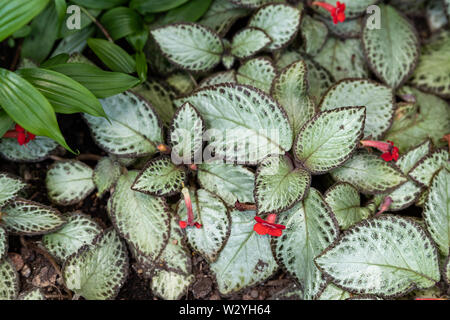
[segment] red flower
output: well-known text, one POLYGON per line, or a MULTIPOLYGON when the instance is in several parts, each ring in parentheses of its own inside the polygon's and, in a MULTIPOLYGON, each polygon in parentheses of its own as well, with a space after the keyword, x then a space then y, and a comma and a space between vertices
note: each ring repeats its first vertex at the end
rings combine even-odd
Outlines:
POLYGON ((186 221, 180 221, 179 224, 182 229, 186 228, 188 226, 194 226, 199 229, 203 226, 197 222, 194 222, 194 216, 192 207, 192 203, 190 197, 189 190, 185 187, 183 187, 182 192, 187 210, 188 220, 186 221))
POLYGON ((388 162, 392 160, 397 161, 397 160, 399 156, 399 151, 398 147, 395 147, 393 142, 391 141, 384 142, 368 140, 364 140, 360 143, 365 147, 373 147, 379 150, 384 153, 381 156, 384 160, 388 162))
POLYGON ((3 137, 4 138, 14 138, 18 140, 19 145, 25 145, 30 142, 30 141, 35 139, 35 135, 29 132, 28 132, 18 124, 15 125, 15 130, 11 130, 6 132, 3 137))
POLYGON ((333 5, 323 2, 314 1, 311 5, 316 5, 321 7, 326 10, 329 11, 333 19, 334 24, 336 24, 339 22, 344 22, 346 17, 345 16, 345 12, 346 4, 344 3, 340 3, 338 0, 335 8, 333 5))
POLYGON ((379 211, 374 215, 377 216, 378 216, 384 212, 388 210, 393 201, 391 197, 387 196, 388 197, 385 197, 379 211))
POLYGON ((254 231, 255 231, 260 235, 264 235, 269 234, 269 235, 278 237, 282 235, 282 232, 286 227, 283 225, 273 223, 276 221, 277 214, 269 214, 266 221, 256 215, 254 219, 258 222, 254 225, 254 231))

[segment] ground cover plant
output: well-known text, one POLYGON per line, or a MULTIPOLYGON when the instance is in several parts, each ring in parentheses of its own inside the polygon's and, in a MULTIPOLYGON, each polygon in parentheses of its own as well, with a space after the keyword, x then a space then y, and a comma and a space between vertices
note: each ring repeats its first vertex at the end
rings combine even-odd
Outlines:
POLYGON ((83 299, 93 300, 126 299, 302 299, 306 300, 387 299, 447 299, 449 293, 450 195, 450 36, 448 0, 345 0, 341 1, 191 0, 34 0, 0 1, 0 246, 0 300, 83 299))

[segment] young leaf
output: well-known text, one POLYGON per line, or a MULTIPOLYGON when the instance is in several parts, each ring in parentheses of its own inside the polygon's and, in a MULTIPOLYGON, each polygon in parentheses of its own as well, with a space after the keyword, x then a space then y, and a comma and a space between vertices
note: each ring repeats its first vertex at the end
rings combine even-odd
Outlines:
POLYGON ((292 131, 284 111, 271 97, 256 89, 246 86, 227 83, 198 90, 191 95, 177 100, 177 104, 188 102, 195 106, 203 118, 207 129, 217 129, 212 134, 216 139, 209 144, 208 148, 214 149, 217 156, 227 160, 251 163, 256 163, 271 154, 283 154, 291 148, 292 142, 292 131), (247 153, 246 149, 252 151, 247 153), (223 115, 226 109, 226 116, 223 115))
POLYGON ((350 293, 341 289, 330 282, 326 287, 320 294, 317 300, 345 300, 351 297, 350 293))
POLYGON ((101 227, 88 216, 82 213, 76 212, 77 213, 70 214, 67 219, 67 223, 59 230, 53 233, 44 235, 42 239, 42 243, 49 253, 55 257, 60 261, 65 261, 70 256, 78 251, 83 246, 87 244, 92 244, 94 240, 102 231, 101 227))
POLYGON ((255 198, 258 214, 281 212, 290 208, 303 199, 308 190, 311 183, 311 176, 308 171, 299 168, 295 169, 290 159, 285 156, 279 156, 275 157, 269 157, 260 162, 256 172, 254 198, 255 198))
POLYGON ((362 34, 361 38, 369 66, 376 75, 380 79, 388 85, 393 88, 400 86, 412 73, 416 65, 419 54, 419 42, 417 32, 407 19, 402 16, 397 10, 388 5, 379 5, 380 8, 381 24, 380 28, 374 28, 369 24, 371 19, 366 18, 363 24, 362 34))
POLYGON ((0 300, 15 300, 19 292, 19 276, 16 271, 14 266, 8 257, 0 261, 0 300))
POLYGON ((248 169, 242 166, 220 163, 203 163, 198 166, 198 181, 202 188, 218 196, 229 206, 233 207, 237 201, 244 203, 254 203, 254 198, 253 194, 255 177, 254 173, 248 169))
POLYGON ((278 266, 273 256, 270 245, 270 239, 268 235, 262 236, 253 231, 255 212, 245 212, 231 211, 231 217, 232 221, 231 226, 231 233, 225 246, 221 252, 217 261, 211 264, 211 269, 215 275, 218 284, 218 288, 221 294, 230 294, 263 281, 270 277, 276 270, 278 266))
POLYGON ((399 148, 400 152, 404 152, 410 148, 416 146, 425 140, 431 138, 435 146, 439 146, 443 145, 442 137, 446 134, 450 132, 450 112, 448 112, 450 107, 446 101, 434 95, 424 93, 418 90, 408 87, 404 87, 400 89, 400 93, 405 94, 411 94, 416 98, 417 104, 398 105, 392 127, 387 133, 385 139, 394 141, 399 148))
POLYGON ((103 14, 100 20, 100 22, 106 29, 114 41, 118 40, 124 37, 140 32, 144 29, 144 24, 140 15, 135 11, 127 7, 114 7, 103 14))
POLYGON ((318 54, 324 45, 327 39, 328 33, 328 29, 325 23, 321 21, 312 18, 308 15, 305 14, 302 19, 302 22, 300 28, 300 33, 303 40, 303 47, 307 55, 314 56, 318 54))
POLYGON ((31 2, 27 0, 11 0, 9 1, 5 1, 0 4, 0 42, 27 24, 46 7, 50 0, 38 0, 31 2))
POLYGON ((74 254, 69 257, 64 264, 62 270, 64 282, 69 289, 88 300, 111 300, 115 298, 126 279, 128 275, 128 258, 126 246, 113 229, 108 229, 101 234, 96 240, 93 245, 85 245, 74 254))
POLYGON ((9 233, 20 235, 38 235, 52 232, 60 228, 66 221, 56 209, 34 202, 22 199, 19 198, 7 206, 2 209, 2 219, 0 222, 9 233))
POLYGON ((197 110, 188 102, 187 102, 179 108, 175 114, 170 127, 170 136, 169 136, 172 149, 171 157, 173 162, 177 164, 191 164, 193 160, 195 161, 199 156, 201 157, 203 138, 203 134, 205 127, 203 120, 197 110))
POLYGON ((197 82, 195 78, 189 73, 184 71, 179 71, 169 75, 166 79, 166 81, 171 88, 179 95, 187 95, 191 93, 197 86, 197 82))
POLYGON ((431 181, 429 192, 425 204, 423 212, 424 219, 428 230, 432 238, 444 256, 449 256, 450 238, 450 174, 449 170, 442 168, 436 173, 431 181))
POLYGON ((30 141, 25 147, 18 144, 17 140, 11 139, 0 139, 0 155, 4 158, 8 160, 21 163, 22 162, 38 162, 47 159, 55 150, 58 146, 58 143, 51 139, 46 137, 41 136, 37 136, 34 140, 30 141))
POLYGON ((275 78, 272 84, 271 93, 274 98, 285 110, 287 114, 295 136, 298 134, 301 128, 315 113, 315 104, 309 96, 308 93, 308 80, 307 78, 308 72, 306 64, 304 60, 299 60, 284 68, 275 78))
POLYGON ((166 26, 152 30, 151 33, 162 51, 169 61, 184 69, 191 71, 206 71, 211 69, 219 63, 224 49, 220 37, 212 31, 202 25, 189 23, 181 23, 166 26))
POLYGON ((17 196, 18 193, 27 186, 25 182, 21 179, 0 171, 0 209, 17 196))
POLYGON ((217 32, 220 36, 224 36, 237 19, 241 18, 247 15, 249 11, 234 4, 227 0, 214 0, 208 10, 199 22, 199 23, 208 27, 217 32))
POLYGON ((311 188, 306 198, 301 202, 288 211, 280 214, 278 223, 286 225, 286 229, 281 237, 273 238, 274 250, 277 260, 281 262, 291 274, 293 274, 302 286, 305 300, 310 300, 315 298, 325 286, 327 282, 315 265, 313 259, 338 238, 339 230, 338 226, 333 214, 323 199, 321 194, 316 189, 311 188))
POLYGON ((322 49, 314 58, 314 60, 327 70, 334 77, 336 81, 346 78, 368 78, 369 75, 364 56, 362 45, 360 39, 351 39, 341 40, 333 37, 329 37, 322 49))
POLYGON ((105 117, 106 115, 98 99, 87 89, 79 83, 75 81, 63 74, 50 70, 38 68, 32 68, 28 69, 21 69, 17 73, 30 83, 44 95, 57 113, 64 113, 68 114, 82 112, 88 113, 94 116, 105 117))
POLYGON ((136 191, 142 192, 149 195, 165 197, 177 194, 181 191, 183 183, 185 183, 187 178, 185 167, 175 165, 168 156, 162 156, 157 158, 150 160, 138 175, 131 188, 136 191))
POLYGON ((432 242, 421 228, 416 223, 409 219, 392 216, 384 216, 374 219, 366 220, 350 229, 334 244, 323 253, 315 259, 317 265, 327 276, 331 277, 333 283, 344 289, 356 294, 372 294, 383 297, 392 297, 405 294, 414 288, 424 289, 433 286, 440 278, 437 252, 432 242))
POLYGON ((262 30, 257 28, 252 27, 248 27, 241 30, 237 33, 234 36, 231 43, 231 54, 235 56, 240 59, 244 59, 254 55, 259 52, 272 42, 271 38, 262 30))
MULTIPOLYGON (((201 224, 201 228, 190 227, 186 228, 187 239, 192 248, 201 254, 210 262, 216 261, 219 253, 224 246, 230 233, 231 224, 230 217, 228 210, 224 203, 216 196, 205 190, 200 189, 195 191, 195 195, 192 196, 192 204, 195 221, 201 224)), ((187 210, 182 199, 178 205, 177 213, 181 220, 187 221, 187 210)))
POLYGON ((422 47, 422 52, 417 66, 412 77, 411 82, 413 85, 424 90, 446 98, 450 98, 450 79, 449 75, 450 67, 450 59, 448 53, 450 50, 450 33, 447 31, 432 38, 430 43, 426 44, 422 47))
POLYGON ((48 195, 52 202, 62 205, 71 205, 84 200, 95 188, 93 180, 93 170, 88 166, 80 161, 72 160, 65 161, 59 161, 54 163, 47 172, 46 181, 46 186, 48 191, 48 195))
POLYGON ((51 66, 49 69, 63 74, 78 82, 89 90, 98 98, 106 98, 123 92, 137 85, 141 81, 134 77, 121 73, 104 71, 94 66, 84 63, 67 63, 62 65, 51 66))
POLYGON ((151 284, 151 288, 152 292, 161 298, 167 300, 179 300, 188 291, 188 287, 194 282, 195 278, 193 275, 185 275, 177 273, 172 271, 167 271, 162 269, 158 269, 155 273, 152 278, 151 284))
POLYGON ((19 294, 18 299, 18 300, 33 301, 46 300, 45 296, 40 288, 34 288, 23 292, 19 294))
POLYGON ((199 88, 202 88, 219 84, 228 83, 237 83, 235 70, 228 70, 230 71, 219 72, 212 75, 207 78, 203 79, 201 83, 199 84, 199 88))
POLYGON ((269 94, 273 80, 276 75, 276 71, 271 60, 267 58, 260 57, 248 60, 243 64, 240 67, 237 71, 236 78, 238 83, 246 85, 250 85, 259 89, 269 94))
POLYGON ((373 139, 380 139, 390 127, 393 120, 395 107, 394 102, 394 92, 388 87, 367 79, 344 79, 332 86, 325 94, 320 104, 321 111, 330 110, 340 107, 351 106, 364 106, 366 109, 366 118, 364 130, 364 137, 370 137, 373 139))
POLYGON ((443 149, 439 149, 431 153, 431 154, 424 158, 409 172, 409 176, 416 182, 421 185, 426 187, 430 186, 433 175, 441 168, 449 165, 449 152, 443 149))
POLYGON ((381 157, 372 154, 358 153, 340 167, 332 171, 331 174, 334 179, 340 182, 347 182, 351 184, 364 194, 375 194, 389 192, 400 186, 408 180, 403 173, 396 167, 384 161, 381 157))
POLYGON ((90 48, 100 59, 107 67, 113 71, 126 73, 128 74, 132 73, 136 71, 136 63, 130 55, 123 49, 119 46, 107 40, 101 39, 96 39, 92 38, 87 40, 87 43, 90 48))
POLYGON ((132 91, 143 97, 146 100, 151 103, 160 117, 164 124, 169 125, 174 115, 175 111, 175 107, 173 101, 176 97, 175 92, 166 86, 163 83, 153 79, 149 79, 149 80, 134 88, 132 91))
POLYGON ((104 194, 106 192, 111 189, 121 175, 121 167, 118 161, 110 157, 106 157, 99 160, 94 170, 93 177, 93 181, 98 191, 97 196, 101 198, 104 194))
POLYGON ((8 236, 5 229, 4 228, 0 226, 0 261, 7 255, 8 247, 8 236))
POLYGON ((35 88, 28 82, 15 73, 0 68, 0 105, 13 120, 28 131, 36 135, 42 136, 46 136, 56 141, 68 150, 72 152, 61 133, 57 121, 55 113, 52 107, 45 97, 35 88))
POLYGON ((91 130, 92 135, 97 144, 107 152, 120 157, 139 157, 153 155, 156 151, 156 146, 163 141, 161 125, 160 121, 151 104, 138 96, 130 92, 125 92, 100 101, 107 115, 109 120, 84 114, 84 116, 91 130))
POLYGON ((359 142, 363 135, 365 116, 365 108, 361 107, 347 107, 321 112, 314 117, 303 126, 294 143, 294 152, 296 159, 300 161, 309 170, 314 174, 321 174, 339 166, 346 161, 358 146, 359 142))
POLYGON ((281 49, 290 43, 296 35, 301 22, 301 11, 295 8, 285 4, 274 4, 268 4, 260 8, 251 18, 249 22, 249 27, 254 27, 259 28, 265 31, 272 41, 266 48, 271 51, 281 49))
POLYGON ((336 217, 340 228, 344 230, 361 221, 368 218, 371 213, 369 209, 361 206, 361 202, 360 195, 357 189, 350 184, 346 183, 337 183, 326 191, 325 196, 325 201, 332 210, 336 217))
POLYGON ((169 220, 168 207, 164 198, 156 197, 132 190, 131 187, 138 174, 138 171, 129 171, 127 175, 122 175, 119 179, 116 185, 115 190, 109 200, 107 209, 112 222, 116 229, 123 238, 141 254, 150 257, 153 261, 159 256, 166 245, 169 235, 169 220))

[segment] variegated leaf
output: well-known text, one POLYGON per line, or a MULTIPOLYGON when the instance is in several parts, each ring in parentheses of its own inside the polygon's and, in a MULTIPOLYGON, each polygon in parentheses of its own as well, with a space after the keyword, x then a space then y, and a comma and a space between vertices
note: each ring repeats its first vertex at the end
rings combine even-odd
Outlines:
MULTIPOLYGON (((187 239, 191 247, 205 257, 208 261, 212 262, 216 260, 219 253, 225 244, 230 233, 230 218, 228 210, 224 203, 218 197, 203 189, 190 191, 194 216, 194 220, 203 226, 200 228, 190 227, 186 228, 187 239)), ((183 200, 180 200, 177 212, 181 220, 187 221, 187 210, 183 200)))
POLYGON ((338 183, 328 189, 325 195, 325 200, 332 210, 336 217, 340 228, 344 230, 361 221, 368 218, 371 213, 369 209, 365 207, 361 207, 361 202, 360 195, 357 189, 350 184, 346 183, 338 183))
POLYGON ((424 93, 418 90, 408 87, 402 87, 398 93, 402 95, 412 95, 417 103, 398 104, 392 127, 387 133, 386 138, 388 140, 394 141, 399 148, 400 152, 404 152, 410 148, 416 146, 425 140, 431 138, 435 146, 441 146, 445 144, 441 138, 446 134, 450 132, 450 106, 446 101, 434 95, 424 93))
POLYGON ((248 27, 241 30, 237 33, 234 36, 231 43, 231 54, 235 56, 240 59, 244 59, 252 56, 259 52, 272 42, 271 38, 261 29, 256 28, 252 27, 248 27))
POLYGON ((175 112, 175 107, 173 101, 176 97, 175 92, 163 84, 163 83, 153 79, 149 79, 149 80, 136 87, 131 91, 141 96, 151 104, 154 108, 156 112, 161 119, 165 125, 169 125, 172 119, 175 112))
POLYGON ((277 4, 273 3, 261 7, 251 18, 249 22, 249 26, 259 28, 265 31, 272 40, 272 41, 267 47, 268 50, 277 50, 283 48, 293 40, 299 28, 301 21, 301 11, 295 8, 285 4, 277 4))
POLYGON ((156 197, 132 190, 131 187, 138 174, 138 171, 130 171, 126 174, 121 176, 116 185, 115 190, 109 200, 107 208, 111 221, 122 237, 141 254, 147 256, 154 261, 159 256, 166 245, 169 235, 169 214, 167 205, 164 198, 156 197))
POLYGON ((87 215, 78 212, 71 214, 67 217, 67 223, 59 230, 53 233, 44 235, 42 239, 42 243, 49 253, 55 257, 60 261, 64 261, 71 255, 75 253, 83 246, 87 244, 92 244, 94 240, 102 231, 101 227, 87 215))
MULTIPOLYGON (((367 9, 371 5, 376 4, 380 0, 343 0, 339 2, 346 4, 345 13, 347 19, 352 18, 358 17, 365 14, 367 9)), ((329 12, 321 8, 316 6, 311 7, 316 10, 331 20, 329 12)), ((323 2, 330 4, 334 6, 336 5, 336 1, 332 0, 324 0, 323 2)))
POLYGON ((310 300, 316 298, 321 291, 326 285, 327 282, 315 265, 313 259, 338 238, 339 228, 332 212, 323 199, 321 194, 316 190, 311 188, 306 198, 301 202, 288 211, 279 215, 278 223, 287 226, 281 237, 273 238, 274 249, 276 257, 299 282, 303 288, 304 300, 310 300))
POLYGON ((95 188, 93 177, 94 171, 88 166, 80 161, 72 160, 55 162, 49 169, 46 176, 46 184, 48 195, 52 202, 61 205, 71 205, 84 200, 95 188))
POLYGON ((409 219, 393 216, 384 216, 374 219, 366 220, 348 230, 339 241, 331 246, 323 253, 315 259, 318 266, 327 276, 331 277, 333 283, 344 289, 356 294, 372 294, 384 297, 392 297, 404 294, 415 288, 423 289, 433 286, 440 278, 438 258, 434 245, 420 226, 409 219))
POLYGON ((364 136, 374 139, 380 139, 390 127, 393 119, 395 107, 394 102, 394 92, 388 87, 367 79, 344 79, 332 86, 323 97, 320 106, 321 111, 330 110, 341 107, 352 106, 364 106, 366 109, 366 118, 364 130, 364 136))
POLYGON ((151 104, 138 96, 130 92, 126 92, 101 100, 103 108, 108 116, 109 121, 104 118, 96 117, 86 114, 84 116, 91 130, 93 138, 99 146, 107 152, 122 157, 141 157, 151 155, 156 152, 156 145, 163 141, 161 125, 160 121, 151 104))
POLYGON ((242 166, 222 163, 203 163, 198 166, 198 180, 202 188, 220 197, 228 206, 233 207, 237 201, 244 203, 254 203, 254 198, 253 194, 255 177, 254 173, 248 169, 242 166))
MULTIPOLYGON (((190 73, 183 71, 178 71, 168 76, 166 79, 167 84, 177 93, 180 95, 186 95, 190 93, 196 88, 197 84, 196 80, 195 79, 190 73)), ((157 105, 154 102, 153 105, 157 105)))
POLYGON ((412 85, 446 98, 450 98, 450 78, 449 74, 450 70, 450 58, 448 54, 450 50, 450 32, 446 31, 437 35, 432 38, 430 43, 426 44, 422 47, 422 52, 417 67, 414 72, 411 81, 412 85))
POLYGON ((209 29, 199 24, 185 23, 179 23, 164 26, 150 31, 163 53, 170 62, 184 69, 191 71, 206 71, 211 69, 219 63, 224 49, 222 42, 219 36, 209 29))
POLYGON ((221 36, 224 36, 237 19, 244 17, 249 13, 249 10, 240 7, 234 4, 228 0, 214 0, 208 10, 204 15, 198 22, 199 23, 206 26, 211 28, 221 36))
POLYGON ((8 236, 5 229, 4 228, 0 226, 0 262, 6 256, 8 249, 8 236))
POLYGON ((222 57, 222 63, 227 70, 231 69, 233 66, 235 62, 235 57, 232 55, 228 54, 224 54, 222 57))
POLYGON ((126 279, 128 275, 128 256, 126 246, 114 229, 108 229, 101 234, 92 245, 83 246, 78 252, 70 256, 65 263, 62 271, 64 282, 69 289, 88 300, 111 300, 115 298, 126 279))
POLYGON ((438 149, 430 154, 424 158, 418 163, 409 171, 409 175, 413 180, 421 185, 426 187, 430 186, 433 175, 442 167, 446 167, 450 168, 449 155, 448 151, 444 149, 438 149))
POLYGON ((449 23, 445 12, 445 8, 444 1, 438 0, 431 0, 427 3, 426 12, 426 16, 429 28, 432 32, 436 32, 437 31, 449 23))
POLYGON ((51 139, 47 137, 41 136, 37 136, 34 140, 30 141, 26 146, 22 146, 17 143, 17 140, 11 139, 0 139, 0 155, 4 158, 11 161, 18 162, 38 162, 44 160, 50 156, 55 150, 58 146, 58 143, 51 139))
POLYGON ((315 116, 303 126, 294 143, 294 152, 296 159, 302 163, 304 167, 314 174, 321 174, 339 166, 346 161, 357 147, 363 135, 365 116, 365 108, 361 107, 347 107, 321 112, 315 116))
POLYGON ((305 14, 302 19, 300 30, 301 35, 303 40, 303 47, 306 53, 311 56, 315 56, 323 47, 327 39, 328 33, 328 29, 326 25, 321 21, 314 19, 308 15, 305 14))
POLYGON ((333 76, 336 81, 346 78, 368 78, 369 74, 366 64, 360 39, 351 39, 341 40, 333 37, 329 37, 322 49, 314 58, 314 60, 327 70, 333 76))
POLYGON ((306 64, 304 60, 298 60, 285 68, 276 76, 272 84, 271 93, 275 100, 285 109, 294 132, 294 136, 296 136, 302 127, 315 113, 315 104, 309 96, 308 93, 308 72, 306 64))
POLYGON ((257 8, 271 2, 281 2, 284 0, 227 0, 230 1, 232 3, 242 7, 249 8, 257 8))
POLYGON ((56 209, 34 202, 18 198, 13 202, 2 209, 2 217, 0 223, 9 233, 21 235, 36 235, 45 234, 59 229, 66 221, 56 209))
POLYGON ((211 268, 216 278, 218 284, 218 288, 221 294, 229 294, 264 281, 272 275, 278 267, 271 250, 270 241, 270 236, 266 235, 262 236, 253 231, 255 212, 247 212, 231 211, 231 217, 232 221, 231 228, 231 233, 225 246, 221 252, 217 261, 211 264, 211 268))
POLYGON ((280 212, 290 208, 303 199, 309 188, 311 183, 311 176, 309 172, 303 169, 294 167, 291 160, 285 156, 277 156, 275 157, 269 157, 263 160, 258 166, 255 181, 255 189, 254 193, 258 214, 280 212))
POLYGON ((329 30, 331 34, 339 38, 347 39, 348 38, 357 38, 360 36, 362 25, 362 18, 354 19, 346 19, 343 23, 334 24, 332 19, 327 16, 326 17, 315 15, 314 17, 325 23, 329 30))
POLYGON ((186 173, 186 169, 182 166, 176 166, 168 156, 163 156, 156 158, 149 161, 139 174, 131 187, 133 190, 156 196, 169 196, 174 195, 180 192, 183 185, 186 181, 187 176, 186 173))
POLYGON ((389 192, 400 186, 408 180, 403 173, 396 167, 384 161, 381 157, 372 154, 358 153, 340 167, 332 171, 331 174, 334 179, 341 182, 347 182, 353 185, 361 192, 365 194, 375 194, 389 192))
POLYGON ((229 161, 254 164, 271 154, 283 154, 292 147, 292 131, 284 111, 271 97, 256 89, 245 86, 228 83, 202 89, 189 96, 177 100, 178 105, 188 101, 196 107, 203 118, 207 129, 213 129, 209 136, 210 142, 207 147, 208 151, 215 150, 215 157, 229 161), (223 116, 225 111, 227 116, 223 116))
POLYGON ((219 72, 212 75, 207 78, 206 78, 199 84, 199 88, 203 88, 209 86, 226 83, 237 83, 235 70, 231 70, 229 71, 219 72))
POLYGON ((0 172, 0 209, 10 201, 15 198, 20 191, 26 187, 26 183, 19 178, 11 175, 4 172, 0 172))
POLYGON ((0 261, 0 300, 15 300, 19 293, 19 277, 12 263, 7 257, 0 261))
POLYGON ((429 192, 426 200, 423 212, 424 219, 428 230, 432 238, 439 248, 441 253, 445 256, 449 256, 450 238, 450 171, 444 168, 442 168, 436 173, 431 181, 429 192))
MULTIPOLYGON (((375 196, 374 202, 381 203, 385 197, 389 196, 393 200, 389 208, 390 211, 396 211, 401 210, 413 204, 421 194, 422 188, 415 182, 410 179, 390 193, 380 194, 375 196)), ((397 160, 396 164, 405 175, 423 158, 430 152, 431 144, 430 139, 404 154, 397 160)))
POLYGON ((450 282, 450 256, 449 256, 446 261, 444 265, 444 271, 443 273, 444 279, 449 286, 450 282))
POLYGON ((121 167, 118 160, 109 157, 105 157, 99 160, 94 170, 93 177, 93 181, 98 191, 98 197, 103 197, 104 193, 110 190, 116 182, 120 176, 121 172, 121 167))
POLYGON ((362 34, 361 38, 363 43, 365 54, 370 67, 377 77, 391 87, 395 88, 401 85, 412 73, 416 65, 419 54, 419 43, 417 33, 413 25, 394 8, 388 5, 379 5, 381 19, 379 28, 373 28, 372 23, 372 19, 366 19, 363 24, 362 34))
POLYGON ((317 300, 345 300, 351 297, 350 293, 341 289, 333 284, 329 283, 319 296, 317 300))
POLYGON ((267 58, 258 57, 260 58, 256 58, 248 60, 238 69, 236 74, 237 82, 241 84, 250 85, 259 89, 269 94, 272 82, 276 75, 276 71, 271 60, 267 58))
POLYGON ((189 286, 193 283, 194 279, 195 279, 193 275, 185 275, 177 273, 172 271, 168 271, 163 269, 157 269, 154 274, 151 281, 151 289, 153 293, 163 299, 168 300, 179 300, 187 291, 189 286))
POLYGON ((175 164, 189 164, 201 157, 203 138, 203 134, 205 127, 203 120, 197 110, 188 101, 177 110, 170 127, 170 142, 172 147, 171 158, 175 164))
POLYGON ((46 300, 46 299, 41 289, 39 288, 34 288, 23 292, 18 296, 18 300, 33 301, 35 301, 46 300))

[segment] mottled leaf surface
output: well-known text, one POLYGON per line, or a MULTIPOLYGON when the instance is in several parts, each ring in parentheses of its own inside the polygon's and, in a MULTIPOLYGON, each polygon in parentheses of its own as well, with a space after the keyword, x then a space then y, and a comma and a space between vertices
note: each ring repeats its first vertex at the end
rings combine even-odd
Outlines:
POLYGON ((276 75, 276 71, 271 61, 267 58, 254 58, 247 61, 239 67, 236 74, 237 82, 241 84, 250 85, 259 89, 269 94, 272 82, 276 75))
POLYGON ((34 140, 30 141, 26 146, 20 146, 15 139, 0 139, 0 155, 4 158, 11 161, 18 162, 36 162, 41 161, 47 158, 58 147, 58 143, 51 139, 47 137, 41 136, 37 136, 34 140))
POLYGON ((240 59, 244 59, 254 55, 263 49, 272 42, 271 38, 262 30, 257 28, 249 27, 250 28, 245 28, 238 32, 233 38, 231 44, 231 53, 235 56, 240 59))
POLYGON ((0 261, 0 300, 15 300, 19 292, 19 277, 11 261, 7 258, 0 261))
POLYGON ((100 159, 97 164, 94 170, 93 177, 93 181, 98 191, 98 196, 101 197, 105 194, 104 193, 111 189, 112 187, 118 179, 121 173, 121 167, 119 161, 110 157, 105 157, 100 159))
POLYGON ((431 181, 434 174, 442 167, 449 165, 449 153, 444 149, 438 149, 420 161, 414 168, 409 171, 409 176, 415 181, 420 184, 424 186, 430 186, 431 181))
POLYGON ((8 202, 17 196, 20 191, 26 187, 26 183, 19 178, 0 171, 0 208, 4 206, 8 202))

